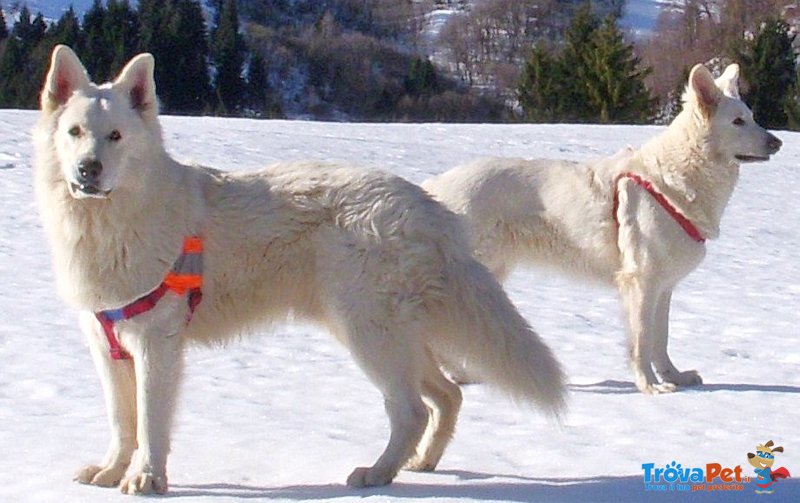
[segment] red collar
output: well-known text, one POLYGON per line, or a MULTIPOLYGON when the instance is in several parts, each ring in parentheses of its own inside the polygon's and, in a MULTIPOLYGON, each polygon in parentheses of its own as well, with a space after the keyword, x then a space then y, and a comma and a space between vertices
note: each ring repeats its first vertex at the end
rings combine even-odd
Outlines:
POLYGON ((657 190, 651 182, 642 178, 636 174, 628 172, 629 173, 622 173, 617 179, 615 185, 613 215, 618 227, 619 225, 617 214, 619 203, 619 193, 618 189, 619 181, 623 178, 628 178, 637 185, 645 189, 681 227, 686 233, 691 238, 695 241, 701 243, 705 242, 705 238, 693 223, 669 202, 665 196, 657 190))

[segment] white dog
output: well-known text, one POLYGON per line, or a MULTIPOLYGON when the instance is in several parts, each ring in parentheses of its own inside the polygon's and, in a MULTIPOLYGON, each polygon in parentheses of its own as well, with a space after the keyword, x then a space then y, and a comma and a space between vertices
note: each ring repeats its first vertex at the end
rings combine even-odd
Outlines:
POLYGON ((594 163, 542 160, 488 159, 461 166, 425 182, 424 189, 464 218, 471 235, 476 255, 502 282, 513 268, 523 262, 557 267, 574 275, 616 285, 626 309, 630 340, 630 351, 636 386, 644 393, 672 392, 677 386, 702 383, 697 371, 678 372, 667 354, 669 305, 674 286, 700 263, 705 253, 705 240, 718 238, 721 215, 735 187, 741 162, 764 161, 779 150, 781 141, 754 122, 751 112, 738 96, 738 65, 731 65, 716 82, 704 66, 696 65, 690 75, 682 111, 665 131, 637 150, 629 149, 594 163), (659 383, 652 365, 664 381, 659 383))
POLYGON ((520 400, 533 401, 555 415, 563 406, 563 376, 550 351, 519 315, 489 271, 473 259, 457 217, 412 184, 385 173, 309 163, 278 164, 258 173, 236 174, 183 165, 170 158, 162 146, 151 54, 142 54, 131 60, 114 82, 98 86, 91 83, 82 64, 68 47, 55 48, 41 99, 41 117, 35 129, 35 185, 40 209, 51 246, 59 291, 74 306, 85 312, 81 319, 104 390, 112 436, 104 461, 79 470, 76 481, 102 486, 118 485, 127 493, 164 493, 167 489, 166 463, 184 345, 191 341, 217 343, 265 322, 285 320, 289 315, 319 323, 333 332, 384 395, 392 433, 386 449, 372 467, 354 469, 347 483, 357 487, 389 484, 402 466, 429 471, 436 466, 454 430, 461 399, 459 387, 443 376, 438 367, 438 354, 456 355, 474 365, 488 382, 520 400))

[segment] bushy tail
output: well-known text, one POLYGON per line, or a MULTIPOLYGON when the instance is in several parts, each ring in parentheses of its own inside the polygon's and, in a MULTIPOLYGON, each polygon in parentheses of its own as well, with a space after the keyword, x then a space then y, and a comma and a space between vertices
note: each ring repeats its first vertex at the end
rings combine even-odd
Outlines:
POLYGON ((444 365, 463 364, 470 378, 477 379, 508 393, 517 402, 533 402, 549 414, 559 417, 565 408, 565 391, 564 376, 560 366, 550 350, 518 312, 502 288, 486 268, 474 260, 453 260, 447 266, 446 321, 433 339, 433 349, 444 365))

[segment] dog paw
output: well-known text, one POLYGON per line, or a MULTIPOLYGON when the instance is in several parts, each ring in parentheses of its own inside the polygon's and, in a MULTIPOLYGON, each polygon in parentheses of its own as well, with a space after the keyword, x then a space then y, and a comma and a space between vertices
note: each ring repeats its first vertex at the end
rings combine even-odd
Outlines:
POLYGON ((115 467, 102 467, 95 465, 87 465, 80 469, 73 478, 74 481, 83 484, 93 485, 101 487, 113 487, 118 485, 125 471, 125 468, 115 467))
POLYGON ((166 494, 168 487, 166 476, 158 476, 149 472, 140 472, 130 477, 126 478, 120 485, 120 489, 123 493, 131 495, 162 494, 166 494))
POLYGON ((703 379, 696 370, 690 370, 677 373, 668 374, 663 377, 664 381, 679 386, 695 386, 703 384, 703 379))
POLYGON ((406 470, 418 472, 431 472, 435 470, 437 463, 432 461, 427 460, 424 456, 416 455, 410 460, 408 462, 404 467, 406 470))
POLYGON ((677 387, 674 383, 665 382, 663 383, 652 383, 644 385, 639 387, 639 390, 643 393, 651 395, 655 395, 671 393, 677 391, 677 387))
POLYGON ((384 473, 381 473, 373 468, 363 467, 357 467, 350 475, 347 480, 347 485, 351 487, 358 488, 384 486, 390 484, 393 479, 393 475, 384 473))

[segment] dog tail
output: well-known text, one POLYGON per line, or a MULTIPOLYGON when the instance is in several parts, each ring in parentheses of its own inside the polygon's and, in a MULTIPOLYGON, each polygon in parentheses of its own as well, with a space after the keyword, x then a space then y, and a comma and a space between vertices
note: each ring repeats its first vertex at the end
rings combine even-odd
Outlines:
POLYGON ((447 370, 456 365, 467 370, 469 378, 479 380, 506 392, 517 402, 532 402, 558 420, 565 408, 565 378, 561 368, 551 351, 516 309, 502 288, 487 269, 475 260, 450 260, 446 267, 447 287, 445 311, 446 321, 435 336, 433 349, 447 370))

